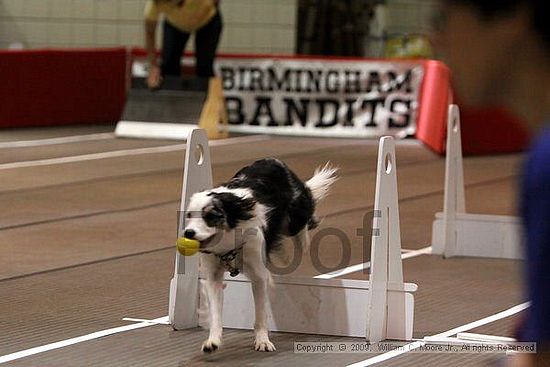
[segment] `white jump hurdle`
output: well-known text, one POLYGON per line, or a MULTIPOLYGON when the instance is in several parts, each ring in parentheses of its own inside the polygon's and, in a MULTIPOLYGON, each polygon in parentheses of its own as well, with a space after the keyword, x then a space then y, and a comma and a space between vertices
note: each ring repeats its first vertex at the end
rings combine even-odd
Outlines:
MULTIPOLYGON (((412 340, 414 308, 413 292, 417 291, 417 285, 403 282, 394 141, 389 136, 380 140, 371 256, 370 281, 343 279, 321 279, 285 276, 274 276, 274 286, 270 295, 271 303, 269 325, 270 331, 277 331, 359 337, 365 337, 368 341, 375 342, 386 339, 412 340)), ((198 306, 204 306, 205 301, 201 295, 198 262, 199 256, 184 257, 177 253, 175 272, 170 289, 169 318, 171 324, 176 330, 205 325, 207 321, 198 316, 198 306)), ((207 137, 203 130, 195 129, 188 138, 181 207, 183 213, 192 193, 212 187, 212 177, 207 137), (198 163, 194 153, 197 146, 202 148, 202 158, 198 163)), ((224 328, 253 329, 254 317, 254 305, 250 282, 245 276, 240 275, 234 278, 226 276, 225 281, 227 286, 224 292, 223 316, 224 328)), ((185 226, 185 215, 179 215, 178 236, 182 235, 182 231, 185 226)))
POLYGON ((521 243, 521 223, 520 218, 512 216, 473 214, 467 214, 465 207, 463 168, 463 161, 461 145, 460 119, 458 106, 450 104, 448 113, 446 166, 444 202, 444 211, 436 213, 432 229, 432 253, 441 254, 446 257, 463 256, 517 259, 522 258, 521 243))

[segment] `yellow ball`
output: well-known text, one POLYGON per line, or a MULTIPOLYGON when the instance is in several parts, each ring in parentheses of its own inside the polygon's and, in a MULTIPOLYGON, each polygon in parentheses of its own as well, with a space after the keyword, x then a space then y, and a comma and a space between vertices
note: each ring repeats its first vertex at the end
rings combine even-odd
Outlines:
POLYGON ((177 240, 176 245, 179 253, 184 256, 191 256, 197 253, 199 249, 200 245, 199 241, 183 237, 178 239, 177 240))

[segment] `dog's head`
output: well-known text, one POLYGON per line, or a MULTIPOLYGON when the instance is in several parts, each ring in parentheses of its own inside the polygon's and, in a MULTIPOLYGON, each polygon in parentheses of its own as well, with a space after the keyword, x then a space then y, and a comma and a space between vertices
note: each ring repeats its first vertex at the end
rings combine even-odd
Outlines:
POLYGON ((207 249, 215 253, 222 241, 225 246, 231 245, 235 246, 235 243, 228 244, 225 237, 228 233, 233 231, 241 222, 250 220, 254 215, 255 201, 251 198, 239 195, 239 193, 228 191, 221 192, 211 191, 205 191, 194 194, 191 198, 187 210, 184 214, 186 216, 185 223, 184 236, 188 238, 198 240, 201 244, 201 249, 207 249))

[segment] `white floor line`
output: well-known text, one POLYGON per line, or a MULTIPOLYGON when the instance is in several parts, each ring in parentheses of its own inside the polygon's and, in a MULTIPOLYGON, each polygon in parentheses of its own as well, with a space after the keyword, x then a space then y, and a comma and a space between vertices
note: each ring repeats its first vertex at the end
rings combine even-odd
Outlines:
POLYGON ((450 336, 479 327, 492 322, 511 316, 524 310, 528 308, 530 304, 529 302, 525 302, 498 313, 484 318, 461 326, 455 328, 439 334, 433 336, 440 336, 445 337, 450 336))
MULTIPOLYGON (((175 144, 173 145, 120 150, 105 152, 55 158, 27 161, 0 164, 0 170, 45 166, 78 162, 128 156, 162 153, 177 151, 185 149, 186 144, 175 144)), ((213 140, 209 142, 209 146, 221 146, 255 142, 269 140, 270 136, 260 135, 247 136, 231 138, 220 140, 213 140)))
POLYGON ((483 334, 471 333, 461 332, 463 333, 458 333, 456 337, 449 337, 427 336, 422 340, 430 343, 431 344, 458 344, 477 343, 481 344, 510 343, 514 343, 518 341, 514 338, 483 334))
POLYGON ((30 147, 50 145, 79 142, 88 141, 111 139, 115 139, 115 133, 97 133, 95 134, 78 135, 61 137, 40 139, 33 140, 0 142, 0 149, 5 148, 15 148, 30 147))
MULTIPOLYGON (((370 261, 363 263, 354 265, 327 273, 314 276, 314 278, 319 279, 330 279, 366 269, 370 268, 370 261)), ((431 254, 431 246, 427 246, 418 250, 408 250, 400 255, 402 259, 406 259, 418 256, 425 254, 431 254)))
MULTIPOLYGON (((91 340, 114 334, 154 325, 162 324, 169 325, 168 316, 164 316, 156 319, 151 320, 135 318, 123 318, 124 321, 136 322, 136 324, 127 326, 104 330, 75 338, 25 350, 0 357, 0 364, 40 353, 91 340)), ((427 247, 419 250, 415 250, 402 254, 403 259, 409 258, 431 252, 431 247, 427 247)), ((344 273, 341 272, 353 267, 350 267, 334 272, 338 274, 332 276, 330 275, 331 273, 321 275, 329 277, 325 279, 333 278, 340 275, 348 274, 350 272, 344 273)), ((359 270, 363 269, 364 264, 359 264, 359 270)))
POLYGON ((123 321, 138 322, 143 322, 156 324, 169 325, 170 323, 167 315, 164 317, 152 320, 135 318, 128 318, 126 317, 122 319, 123 321))
POLYGON ((390 351, 362 361, 347 365, 347 367, 364 367, 373 365, 393 358, 419 348, 429 343, 429 338, 446 338, 456 334, 462 332, 508 317, 520 312, 529 307, 529 302, 525 302, 493 315, 475 321, 432 336, 426 337, 425 340, 417 341, 405 345, 402 349, 390 351))
POLYGON ((476 341, 489 342, 514 342, 518 341, 515 338, 499 336, 474 333, 461 332, 457 334, 457 338, 460 340, 476 341))
POLYGON ((156 325, 158 321, 162 321, 166 318, 164 317, 158 319, 152 320, 156 323, 148 322, 144 322, 108 329, 77 337, 53 343, 29 349, 17 352, 2 356, 0 356, 0 364, 12 361, 37 354, 65 347, 71 345, 119 333, 156 325))

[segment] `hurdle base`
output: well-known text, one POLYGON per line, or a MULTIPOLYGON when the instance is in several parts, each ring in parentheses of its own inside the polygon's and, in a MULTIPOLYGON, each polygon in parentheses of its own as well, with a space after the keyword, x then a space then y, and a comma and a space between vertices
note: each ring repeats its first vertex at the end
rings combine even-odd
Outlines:
MULTIPOLYGON (((523 259, 520 236, 521 230, 521 221, 519 217, 510 216, 490 215, 458 213, 454 215, 454 227, 456 232, 454 248, 446 248, 445 239, 445 226, 444 213, 440 212, 436 214, 432 229, 432 254, 441 254, 447 257, 461 256, 512 259, 523 259)), ((449 247, 454 244, 448 244, 449 247)))
POLYGON ((122 118, 117 124, 115 131, 115 137, 157 139, 185 140, 193 129, 199 127, 205 130, 209 140, 228 138, 227 121, 227 116, 221 78, 183 80, 178 77, 164 78, 162 90, 150 91, 143 78, 133 78, 122 118))
MULTIPOLYGON (((386 321, 386 334, 385 339, 392 340, 411 341, 413 336, 414 314, 414 297, 412 293, 400 291, 393 291, 388 288, 387 301, 387 311, 389 316, 386 321)), ((371 342, 377 342, 377 340, 371 340, 371 342)), ((416 286, 414 283, 404 283, 407 284, 412 284, 416 286)))
POLYGON ((187 124, 165 123, 159 123, 121 120, 117 123, 115 131, 115 136, 119 137, 134 138, 141 138, 145 137, 153 139, 182 140, 185 141, 192 130, 197 128, 197 125, 187 124))
POLYGON ((197 294, 198 288, 196 277, 185 274, 177 274, 176 272, 170 283, 169 306, 169 322, 175 330, 182 330, 197 327, 198 325, 197 307, 198 303, 198 298, 197 294), (188 310, 193 310, 193 312, 188 312, 188 310))
MULTIPOLYGON (((325 279, 273 276, 274 285, 270 293, 270 312, 268 324, 270 331, 354 337, 366 337, 367 315, 365 311, 368 307, 370 282, 346 279, 325 279)), ((387 330, 383 331, 384 339, 403 340, 412 340, 414 309, 414 298, 412 293, 417 290, 417 285, 412 283, 388 283, 388 301, 387 330)), ((226 328, 253 330, 255 315, 253 296, 250 281, 243 275, 234 278, 226 277, 225 282, 227 286, 224 291, 223 324, 226 328)), ((207 313, 199 315, 199 326, 208 327, 207 313)), ((200 309, 206 309, 204 297, 200 297, 200 309)), ((375 342, 381 340, 369 340, 375 342)))

